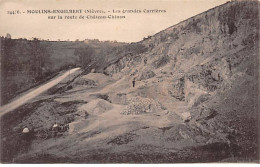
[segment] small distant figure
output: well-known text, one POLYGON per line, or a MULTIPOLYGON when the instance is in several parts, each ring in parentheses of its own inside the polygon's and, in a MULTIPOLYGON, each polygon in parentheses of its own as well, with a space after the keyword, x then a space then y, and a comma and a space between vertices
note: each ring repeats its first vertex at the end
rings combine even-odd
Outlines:
POLYGON ((132 82, 133 86, 134 88, 135 86, 135 81, 136 83, 135 79, 135 77, 132 82))
POLYGON ((58 129, 59 127, 57 123, 55 122, 53 126, 52 125, 52 129, 54 136, 55 137, 56 137, 58 133, 58 129))
POLYGON ((229 70, 231 70, 231 59, 230 58, 225 61, 228 63, 229 70))
POLYGON ((31 136, 30 137, 31 134, 29 128, 25 127, 22 132, 22 137, 25 142, 28 142, 29 141, 31 136))
POLYGON ((146 66, 147 62, 147 58, 144 59, 144 63, 146 66))
POLYGON ((22 130, 21 139, 19 143, 21 150, 22 150, 26 152, 28 151, 29 147, 30 144, 33 138, 32 138, 33 136, 32 131, 28 130, 30 129, 26 127, 22 130))
POLYGON ((55 123, 52 128, 54 129, 52 130, 58 129, 58 125, 55 121, 55 123))
POLYGON ((231 62, 229 60, 229 69, 232 73, 231 66, 231 62))

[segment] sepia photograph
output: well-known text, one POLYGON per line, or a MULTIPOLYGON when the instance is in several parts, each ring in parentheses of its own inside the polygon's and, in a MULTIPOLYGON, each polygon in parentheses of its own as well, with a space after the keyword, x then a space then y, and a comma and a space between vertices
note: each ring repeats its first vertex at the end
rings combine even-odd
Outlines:
POLYGON ((197 163, 244 163, 255 164, 259 163, 259 64, 259 13, 260 1, 255 0, 54 0, 0 0, 0 93, 0 164, 156 164, 197 163))

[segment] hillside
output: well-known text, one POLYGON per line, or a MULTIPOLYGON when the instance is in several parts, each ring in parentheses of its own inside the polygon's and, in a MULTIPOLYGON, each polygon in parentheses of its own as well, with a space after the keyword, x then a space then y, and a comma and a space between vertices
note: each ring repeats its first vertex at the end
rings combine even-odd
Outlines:
POLYGON ((1 37, 1 105, 5 104, 13 98, 23 92, 48 80, 64 70, 74 67, 82 67, 84 68, 82 63, 84 63, 84 66, 88 66, 94 58, 98 60, 106 54, 112 51, 116 51, 127 43, 120 43, 108 41, 104 42, 101 42, 97 40, 90 40, 71 42, 73 41, 45 41, 34 38, 33 40, 21 39, 15 39, 5 38, 1 37), (84 56, 88 58, 84 61, 80 60, 80 56, 81 55, 77 54, 79 50, 83 50, 87 48, 93 50, 93 52, 89 53, 82 52, 83 57, 84 56))
POLYGON ((110 53, 105 62, 94 66, 92 72, 87 71, 70 83, 70 90, 66 86, 57 93, 48 92, 3 117, 3 146, 10 149, 2 151, 2 161, 6 162, 55 163, 166 163, 193 162, 258 162, 258 131, 259 53, 259 1, 233 1, 214 8, 181 22, 135 44, 127 45, 116 51, 110 53), (19 133, 25 126, 43 135, 56 122, 61 125, 65 124, 70 127, 67 131, 57 136, 47 135, 45 139, 33 137, 22 145, 16 144, 19 139, 19 133), (22 118, 18 116, 26 115, 22 118))

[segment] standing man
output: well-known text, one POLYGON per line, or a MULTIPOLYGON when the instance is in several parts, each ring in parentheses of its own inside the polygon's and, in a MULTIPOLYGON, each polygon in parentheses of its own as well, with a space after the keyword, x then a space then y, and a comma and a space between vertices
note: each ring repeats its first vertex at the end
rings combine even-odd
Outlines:
POLYGON ((56 137, 58 133, 58 130, 59 126, 55 121, 55 123, 52 128, 53 133, 54 137, 56 137))
POLYGON ((135 79, 135 77, 132 82, 133 86, 134 88, 135 86, 135 81, 136 83, 135 79))

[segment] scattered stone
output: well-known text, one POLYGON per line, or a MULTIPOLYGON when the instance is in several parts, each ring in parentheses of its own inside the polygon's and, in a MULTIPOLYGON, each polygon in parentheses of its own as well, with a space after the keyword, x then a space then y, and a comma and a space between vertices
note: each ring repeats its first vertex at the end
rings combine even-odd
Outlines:
POLYGON ((129 104, 126 107, 121 113, 122 114, 128 115, 131 114, 139 114, 153 112, 161 108, 161 105, 153 100, 148 98, 134 97, 129 100, 129 104))
POLYGON ((189 122, 191 119, 192 118, 190 112, 183 112, 182 114, 181 112, 181 116, 184 121, 185 122, 189 122))
POLYGON ((29 133, 29 129, 28 128, 24 128, 22 132, 22 133, 27 134, 25 133, 29 133))
POLYGON ((149 70, 144 70, 146 71, 143 71, 139 77, 136 79, 140 81, 142 80, 145 80, 151 78, 155 76, 155 73, 154 72, 149 70))

